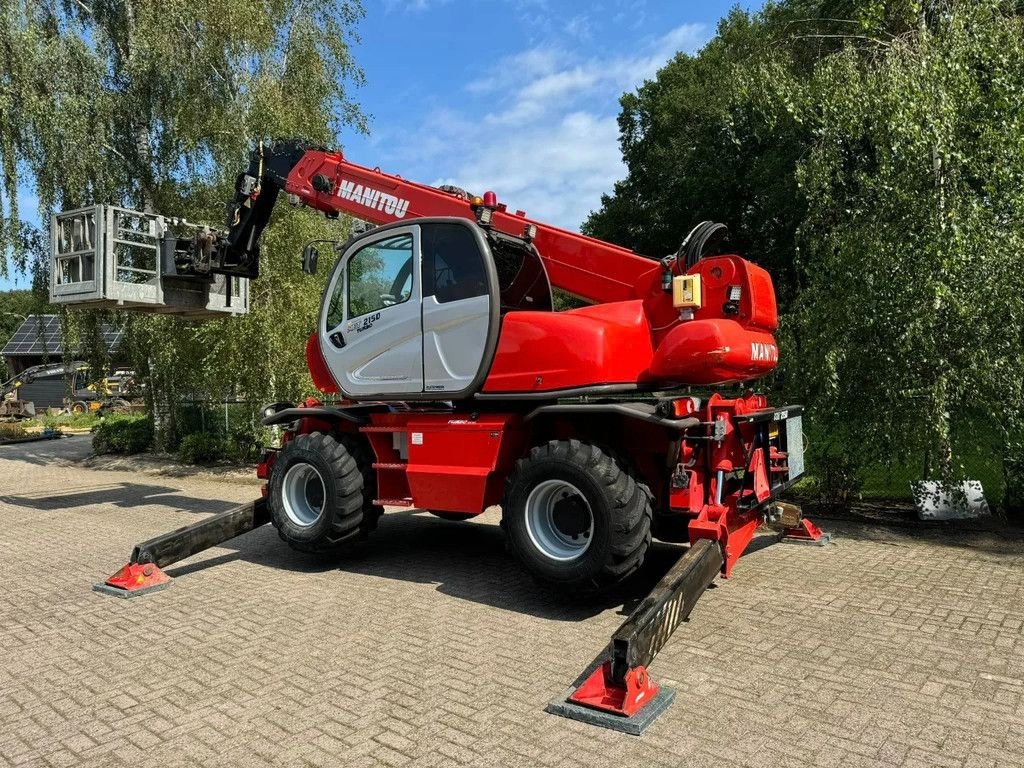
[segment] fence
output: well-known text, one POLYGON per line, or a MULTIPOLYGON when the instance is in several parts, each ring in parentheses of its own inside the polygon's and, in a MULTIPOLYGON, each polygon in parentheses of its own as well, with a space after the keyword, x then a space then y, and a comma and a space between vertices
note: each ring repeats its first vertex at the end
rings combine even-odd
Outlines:
POLYGON ((173 408, 173 417, 165 416, 165 423, 173 424, 173 428, 168 435, 163 449, 171 451, 196 450, 198 440, 203 449, 200 453, 222 454, 226 457, 244 461, 251 461, 257 459, 265 446, 273 439, 272 431, 261 424, 261 404, 240 400, 215 400, 193 399, 178 403, 173 408))
MULTIPOLYGON (((936 452, 925 450, 916 451, 900 457, 880 456, 878 462, 860 466, 850 458, 848 448, 812 434, 807 439, 808 477, 800 490, 825 503, 844 505, 860 500, 874 502, 884 501, 909 502, 913 500, 912 485, 920 480, 940 478, 936 452)), ((993 429, 979 426, 964 433, 954 446, 954 456, 961 477, 981 482, 986 499, 993 508, 1000 507, 1013 511, 1022 507, 1024 485, 1020 481, 1024 476, 1014 464, 1004 459, 1004 450, 993 429)))

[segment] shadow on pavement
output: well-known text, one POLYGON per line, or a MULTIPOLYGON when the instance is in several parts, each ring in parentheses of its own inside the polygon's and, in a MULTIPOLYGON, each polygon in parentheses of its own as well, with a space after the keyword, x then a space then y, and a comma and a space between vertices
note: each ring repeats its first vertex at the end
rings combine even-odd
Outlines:
POLYGON ((683 547, 655 542, 641 571, 623 584, 599 596, 567 597, 532 580, 505 549, 504 536, 498 525, 475 521, 453 522, 438 519, 425 512, 414 513, 400 512, 386 514, 370 537, 337 556, 315 556, 292 551, 269 525, 220 545, 224 548, 236 550, 237 554, 225 555, 166 568, 168 575, 176 578, 239 558, 268 567, 301 572, 324 572, 336 570, 422 584, 434 584, 439 592, 457 598, 530 615, 565 621, 580 621, 617 606, 626 616, 683 552, 683 547))
MULTIPOLYGON (((581 621, 614 607, 625 618, 685 551, 685 546, 654 542, 640 571, 624 583, 600 596, 565 596, 532 580, 506 550, 504 536, 498 525, 481 521, 449 522, 418 510, 384 514, 378 528, 367 540, 357 543, 338 556, 315 556, 293 551, 282 541, 270 524, 220 545, 234 553, 167 567, 168 576, 178 577, 241 559, 268 567, 297 572, 320 573, 336 570, 407 582, 434 584, 439 592, 456 598, 535 616, 564 621, 581 621)), ((747 556, 778 541, 775 536, 760 536, 751 543, 747 556)))
POLYGON ((965 549, 997 556, 1024 557, 1024 531, 1008 525, 1004 528, 969 528, 959 521, 937 522, 896 520, 892 521, 863 521, 837 516, 811 515, 813 519, 825 530, 834 533, 837 540, 868 541, 899 547, 908 547, 917 544, 925 544, 956 549, 965 549))
POLYGON ((4 459, 26 463, 38 466, 64 466, 75 465, 92 454, 92 435, 76 435, 63 438, 0 446, 0 460, 4 459))
POLYGON ((64 492, 52 492, 24 495, 0 495, 0 503, 31 509, 46 511, 101 505, 128 509, 143 506, 161 506, 180 511, 199 513, 213 513, 223 511, 237 505, 230 502, 184 495, 180 489, 166 486, 125 482, 99 486, 91 485, 87 490, 64 492))

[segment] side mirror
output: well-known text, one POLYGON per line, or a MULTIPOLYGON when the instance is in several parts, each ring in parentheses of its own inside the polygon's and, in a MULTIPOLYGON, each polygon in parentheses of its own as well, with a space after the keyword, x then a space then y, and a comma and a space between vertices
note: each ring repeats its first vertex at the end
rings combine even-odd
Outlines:
POLYGON ((311 243, 303 247, 302 256, 302 270, 305 274, 312 275, 316 275, 319 255, 318 249, 311 243))

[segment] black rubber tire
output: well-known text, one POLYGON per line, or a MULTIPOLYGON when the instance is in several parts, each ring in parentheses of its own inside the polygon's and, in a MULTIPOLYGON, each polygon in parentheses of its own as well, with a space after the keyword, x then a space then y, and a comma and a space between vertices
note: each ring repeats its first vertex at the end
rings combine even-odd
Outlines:
POLYGON ((356 461, 363 479, 363 521, 361 525, 361 530, 364 537, 376 529, 380 518, 384 512, 383 506, 374 504, 373 500, 377 497, 377 473, 372 467, 374 459, 373 451, 365 437, 353 435, 344 434, 337 437, 356 461))
POLYGON ((455 512, 448 511, 426 510, 431 514, 441 519, 448 521, 463 521, 479 516, 475 513, 455 512))
POLYGON ((298 551, 316 553, 336 551, 343 545, 366 534, 375 527, 381 508, 371 505, 376 484, 369 484, 373 472, 356 439, 315 432, 297 436, 285 444, 279 452, 270 476, 268 499, 272 522, 282 539, 298 551), (300 526, 290 519, 285 511, 282 500, 284 478, 288 470, 298 463, 307 463, 317 470, 324 483, 324 502, 320 515, 309 526, 300 526))
POLYGON ((653 509, 653 497, 648 487, 636 479, 625 465, 597 446, 574 440, 553 440, 544 445, 533 447, 528 456, 519 460, 507 483, 502 520, 510 548, 526 569, 541 582, 572 592, 591 592, 608 588, 624 580, 641 566, 650 546, 653 509), (548 479, 559 479, 570 482, 587 498, 593 518, 593 532, 590 545, 580 558, 570 561, 557 561, 547 556, 532 543, 526 525, 526 502, 530 492, 537 484, 548 479))

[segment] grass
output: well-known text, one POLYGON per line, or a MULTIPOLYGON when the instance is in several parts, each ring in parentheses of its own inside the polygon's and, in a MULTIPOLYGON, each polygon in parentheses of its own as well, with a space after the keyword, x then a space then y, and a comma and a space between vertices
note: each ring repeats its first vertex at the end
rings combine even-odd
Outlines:
MULTIPOLYGON (((861 496, 867 499, 911 499, 911 483, 923 479, 924 473, 924 458, 920 462, 889 465, 881 465, 865 468, 861 474, 862 481, 861 496)), ((963 466, 963 476, 969 479, 980 481, 990 503, 998 503, 1002 500, 1004 482, 1002 462, 998 453, 992 450, 985 450, 985 446, 977 446, 975 450, 959 454, 958 458, 963 466)), ((932 478, 936 476, 937 467, 931 466, 932 478)))
POLYGON ((72 414, 40 415, 34 418, 25 420, 20 423, 27 429, 50 427, 54 429, 62 428, 71 429, 92 429, 101 422, 101 418, 92 412, 82 414, 72 414))
POLYGON ((0 423, 0 441, 18 439, 23 438, 27 436, 25 431, 21 424, 14 422, 8 422, 6 423, 0 423))

